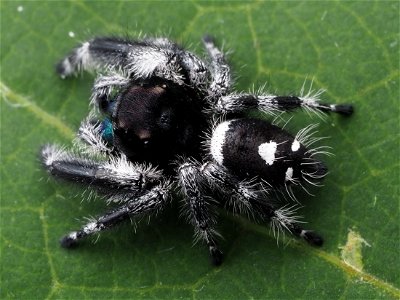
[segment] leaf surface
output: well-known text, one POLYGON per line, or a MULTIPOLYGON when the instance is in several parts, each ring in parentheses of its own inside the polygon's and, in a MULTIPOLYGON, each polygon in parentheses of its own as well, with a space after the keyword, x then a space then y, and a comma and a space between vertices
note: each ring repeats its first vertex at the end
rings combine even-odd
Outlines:
POLYGON ((46 2, 2 1, 1 6, 1 248, 1 298, 199 298, 216 299, 271 298, 399 298, 399 177, 399 1, 339 2, 163 2, 46 2), (179 205, 175 204, 156 218, 139 224, 135 235, 130 223, 103 234, 96 244, 87 241, 71 252, 59 247, 58 239, 69 230, 76 229, 84 222, 84 217, 101 213, 107 206, 100 201, 83 201, 82 189, 50 180, 39 164, 38 154, 40 147, 48 142, 69 145, 81 120, 88 112, 88 100, 93 77, 86 75, 62 81, 54 73, 54 64, 79 42, 96 35, 112 34, 137 36, 141 32, 147 35, 167 35, 201 55, 205 54, 199 39, 206 33, 213 35, 230 52, 229 59, 237 77, 236 88, 243 91, 266 84, 268 91, 280 94, 298 93, 303 84, 308 88, 313 80, 313 89, 327 89, 323 96, 325 102, 354 104, 356 111, 353 117, 329 116, 325 122, 298 112, 287 127, 293 133, 311 122, 321 122, 319 135, 332 137, 324 142, 334 147, 335 156, 325 159, 331 171, 323 188, 313 191, 315 198, 300 193, 299 198, 305 207, 301 211, 310 226, 323 234, 326 242, 320 250, 286 237, 278 246, 268 227, 225 214, 220 215, 220 230, 225 238, 222 242, 226 262, 218 269, 208 263, 206 251, 202 245, 192 246, 192 229, 179 215, 179 205))

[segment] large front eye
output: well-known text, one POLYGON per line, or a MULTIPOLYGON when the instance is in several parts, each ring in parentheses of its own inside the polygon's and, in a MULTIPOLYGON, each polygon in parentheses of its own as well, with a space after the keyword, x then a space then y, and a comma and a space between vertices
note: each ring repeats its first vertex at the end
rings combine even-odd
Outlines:
POLYGON ((143 130, 136 132, 132 130, 128 129, 121 128, 117 128, 116 130, 115 128, 115 135, 118 136, 120 141, 127 146, 135 148, 141 147, 145 148, 149 146, 151 139, 151 134, 148 130, 143 130))
POLYGON ((142 139, 141 141, 142 143, 144 148, 148 148, 150 145, 150 138, 145 138, 147 139, 142 139))

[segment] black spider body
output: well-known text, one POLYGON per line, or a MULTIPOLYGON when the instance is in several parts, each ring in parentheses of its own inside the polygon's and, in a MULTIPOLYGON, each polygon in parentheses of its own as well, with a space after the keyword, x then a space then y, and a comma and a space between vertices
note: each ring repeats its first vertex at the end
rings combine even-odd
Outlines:
MULTIPOLYGON (((287 181, 298 180, 302 178, 302 172, 312 173, 317 172, 322 178, 326 173, 326 169, 322 162, 311 158, 306 147, 298 142, 293 136, 279 127, 263 120, 262 119, 236 119, 219 124, 220 128, 227 128, 221 147, 221 152, 214 154, 214 159, 241 179, 258 177, 263 180, 276 187, 284 185, 287 181), (315 162, 315 164, 302 164, 311 161, 315 162)), ((217 137, 216 143, 220 142, 217 137)))
POLYGON ((113 132, 113 146, 126 155, 132 162, 147 162, 167 168, 170 163, 179 155, 196 156, 200 147, 200 137, 207 124, 203 111, 205 107, 197 95, 191 88, 179 86, 172 82, 156 78, 144 81, 128 87, 115 96, 115 100, 107 104, 113 108, 109 109, 113 132))
POLYGON ((138 41, 109 37, 93 39, 83 43, 75 49, 57 65, 57 72, 63 78, 82 70, 103 70, 106 74, 99 75, 94 84, 91 99, 92 110, 79 129, 75 151, 67 151, 57 145, 48 145, 42 148, 42 163, 53 176, 81 184, 99 191, 113 207, 105 214, 93 219, 77 231, 72 232, 61 239, 61 246, 72 247, 82 238, 112 227, 125 220, 159 211, 169 202, 171 190, 178 188, 183 195, 188 219, 194 225, 196 237, 207 245, 213 264, 218 265, 222 262, 222 253, 219 249, 217 240, 215 204, 236 213, 245 214, 272 223, 274 231, 284 229, 314 245, 322 245, 323 239, 312 231, 303 229, 294 213, 293 205, 278 204, 275 191, 284 191, 290 198, 295 199, 292 187, 298 186, 304 189, 307 184, 315 184, 327 174, 327 167, 315 156, 326 153, 324 146, 312 147, 320 138, 313 137, 315 125, 309 126, 292 135, 282 128, 267 121, 246 117, 246 111, 257 109, 271 115, 299 108, 311 110, 318 114, 334 112, 349 116, 352 112, 352 105, 321 104, 317 98, 320 93, 297 96, 276 96, 265 93, 253 94, 231 92, 231 80, 230 71, 223 54, 215 45, 211 37, 205 37, 203 41, 210 58, 206 63, 190 52, 164 38, 150 38, 138 41))

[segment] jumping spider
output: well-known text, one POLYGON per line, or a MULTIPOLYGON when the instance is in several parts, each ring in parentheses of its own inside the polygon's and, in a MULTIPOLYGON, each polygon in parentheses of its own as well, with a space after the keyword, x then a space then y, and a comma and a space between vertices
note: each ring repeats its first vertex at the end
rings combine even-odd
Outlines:
POLYGON ((56 70, 63 79, 80 71, 104 71, 95 80, 90 101, 91 111, 80 127, 75 151, 67 151, 57 145, 45 145, 41 152, 43 163, 51 175, 89 187, 98 191, 111 203, 117 203, 114 208, 83 226, 80 230, 71 232, 61 239, 61 246, 68 248, 74 246, 82 238, 112 227, 127 219, 159 211, 169 202, 171 191, 177 188, 182 192, 188 218, 194 227, 196 238, 206 243, 213 265, 221 265, 223 253, 218 249, 215 206, 226 208, 233 212, 252 216, 272 224, 274 230, 285 230, 315 246, 321 246, 324 240, 314 231, 303 229, 291 206, 276 204, 274 191, 284 191, 291 198, 295 198, 291 187, 312 184, 326 176, 327 168, 316 156, 324 152, 324 146, 313 149, 309 146, 320 139, 313 136, 314 124, 306 127, 293 136, 281 128, 263 119, 249 118, 244 114, 253 108, 274 116, 300 107, 320 114, 334 112, 344 115, 351 115, 353 111, 352 105, 323 104, 318 101, 318 93, 298 96, 279 96, 263 93, 237 93, 230 90, 232 83, 230 69, 222 52, 216 47, 212 38, 207 36, 202 39, 210 59, 206 62, 165 38, 148 38, 141 40, 132 40, 113 37, 98 37, 83 43, 57 64, 56 70))

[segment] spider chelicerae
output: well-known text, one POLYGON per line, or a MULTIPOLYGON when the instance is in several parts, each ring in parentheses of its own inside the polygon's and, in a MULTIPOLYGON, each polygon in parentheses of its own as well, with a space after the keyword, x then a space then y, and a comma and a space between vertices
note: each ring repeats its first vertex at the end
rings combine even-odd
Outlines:
POLYGON ((79 128, 74 149, 69 151, 57 145, 45 145, 41 152, 43 163, 51 175, 97 190, 113 207, 103 215, 92 219, 80 229, 67 234, 60 240, 62 247, 74 247, 82 238, 112 227, 125 220, 157 212, 168 204, 173 190, 179 189, 183 195, 185 211, 195 230, 195 237, 207 245, 212 263, 219 266, 222 261, 222 253, 218 246, 217 217, 216 207, 225 208, 234 213, 248 215, 262 221, 271 223, 274 231, 285 230, 315 246, 322 246, 323 240, 315 231, 303 229, 293 206, 277 201, 276 191, 280 191, 295 199, 292 187, 297 186, 306 189, 306 185, 315 184, 327 174, 327 168, 316 156, 326 153, 325 146, 310 148, 319 138, 314 136, 315 125, 308 126, 293 136, 282 128, 266 120, 247 117, 247 112, 255 109, 274 116, 300 107, 320 114, 334 112, 344 115, 352 115, 352 105, 323 104, 318 101, 319 93, 294 96, 277 96, 262 92, 248 93, 231 91, 232 82, 230 69, 223 54, 216 46, 212 38, 207 36, 202 39, 209 58, 205 61, 166 38, 149 38, 134 40, 112 37, 97 37, 81 44, 57 64, 56 71, 63 78, 84 70, 101 72, 95 80, 90 101, 91 111, 79 128))

